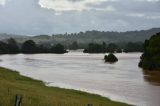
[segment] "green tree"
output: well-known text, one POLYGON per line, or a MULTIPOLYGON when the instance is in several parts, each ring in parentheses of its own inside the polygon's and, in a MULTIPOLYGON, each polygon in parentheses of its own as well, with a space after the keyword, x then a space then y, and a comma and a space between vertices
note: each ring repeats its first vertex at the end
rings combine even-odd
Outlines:
POLYGON ((70 46, 69 48, 72 50, 77 50, 78 48, 79 47, 77 42, 75 40, 70 46))
POLYGON ((0 42, 0 54, 5 54, 9 53, 9 49, 8 44, 1 41, 0 42))
POLYGON ((32 53, 36 53, 37 51, 37 47, 36 43, 32 40, 28 40, 24 42, 22 46, 22 53, 30 53, 28 54, 32 53))
POLYGON ((107 46, 105 42, 103 42, 102 45, 102 52, 105 53, 108 51, 106 50, 107 48, 107 46))
POLYGON ((142 42, 138 42, 132 43, 134 42, 128 42, 125 47, 124 51, 127 52, 143 52, 144 51, 143 44, 142 42))
POLYGON ((108 53, 112 53, 117 52, 115 51, 119 48, 118 47, 116 44, 112 43, 110 43, 107 47, 107 51, 108 53))
POLYGON ((19 48, 16 41, 12 38, 11 38, 7 40, 8 44, 9 53, 12 54, 20 53, 19 52, 19 48))
POLYGON ((87 53, 106 53, 106 43, 105 42, 101 43, 103 44, 93 43, 88 44, 88 47, 82 52, 87 53))
POLYGON ((144 69, 151 70, 160 70, 160 33, 156 33, 158 34, 152 36, 150 39, 151 40, 146 40, 144 46, 144 52, 141 57, 141 59, 139 65, 141 67, 144 69))
POLYGON ((52 47, 51 48, 51 52, 53 53, 62 54, 67 52, 64 47, 64 46, 60 44, 57 44, 52 47))
POLYGON ((49 47, 47 47, 43 45, 39 45, 38 47, 37 45, 37 52, 40 53, 49 53, 50 52, 49 47))

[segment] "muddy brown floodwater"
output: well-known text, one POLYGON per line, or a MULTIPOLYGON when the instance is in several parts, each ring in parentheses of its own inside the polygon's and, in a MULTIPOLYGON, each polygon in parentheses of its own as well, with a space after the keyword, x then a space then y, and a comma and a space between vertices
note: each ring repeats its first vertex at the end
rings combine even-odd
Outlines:
POLYGON ((14 55, 1 55, 0 58, 3 61, 0 61, 0 66, 6 67, 12 69, 19 71, 23 75, 25 75, 37 79, 43 80, 49 86, 55 86, 85 91, 102 95, 111 99, 128 103, 135 105, 142 106, 160 106, 160 72, 154 71, 152 72, 148 71, 144 71, 138 67, 139 58, 142 53, 130 53, 126 54, 124 53, 120 54, 116 54, 119 60, 116 64, 106 64, 103 60, 104 54, 85 54, 78 52, 70 52, 70 53, 58 55, 54 54, 42 54, 26 55, 22 54, 14 55))

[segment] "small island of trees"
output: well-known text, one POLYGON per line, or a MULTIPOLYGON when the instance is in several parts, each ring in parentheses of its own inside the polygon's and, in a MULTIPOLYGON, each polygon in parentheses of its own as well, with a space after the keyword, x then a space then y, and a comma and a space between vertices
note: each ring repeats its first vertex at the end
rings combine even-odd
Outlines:
POLYGON ((110 53, 109 55, 105 55, 104 58, 105 62, 114 63, 118 61, 118 59, 114 54, 110 53))
POLYGON ((139 67, 140 67, 146 70, 160 70, 160 33, 158 33, 154 35, 149 39, 151 40, 146 40, 144 46, 144 52, 141 57, 141 59, 139 63, 139 67))

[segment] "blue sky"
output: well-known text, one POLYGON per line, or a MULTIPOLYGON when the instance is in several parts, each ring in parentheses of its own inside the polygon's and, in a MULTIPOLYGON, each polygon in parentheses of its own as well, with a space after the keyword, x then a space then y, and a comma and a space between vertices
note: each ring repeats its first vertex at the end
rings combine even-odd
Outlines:
POLYGON ((30 35, 63 33, 67 32, 69 33, 89 30, 112 31, 123 31, 136 30, 147 29, 155 27, 160 27, 160 0, 0 0, 0 33, 4 33, 25 34, 30 35))

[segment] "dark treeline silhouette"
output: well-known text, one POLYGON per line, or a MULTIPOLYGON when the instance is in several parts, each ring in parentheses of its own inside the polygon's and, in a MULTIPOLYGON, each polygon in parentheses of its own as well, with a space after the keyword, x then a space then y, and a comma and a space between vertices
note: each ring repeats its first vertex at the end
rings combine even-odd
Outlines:
POLYGON ((82 52, 87 53, 106 53, 106 43, 104 41, 102 44, 92 43, 88 44, 88 48, 87 48, 82 52))
POLYGON ((22 45, 18 44, 17 43, 13 38, 12 38, 8 39, 8 40, 4 42, 0 41, 0 54, 12 54, 23 53, 27 54, 42 53, 53 53, 60 54, 65 53, 67 52, 64 47, 64 46, 60 44, 56 44, 52 46, 37 45, 33 40, 29 40, 25 41, 22 45))
POLYGON ((141 67, 144 69, 149 70, 160 70, 160 33, 156 33, 158 34, 153 35, 150 39, 145 41, 144 48, 144 52, 141 57, 141 59, 139 65, 141 67))
POLYGON ((134 43, 132 42, 128 42, 125 47, 124 52, 143 52, 144 51, 143 44, 142 42, 138 42, 134 43))
POLYGON ((70 44, 68 48, 71 50, 76 50, 80 48, 78 43, 79 42, 75 41, 71 44, 70 44))
POLYGON ((19 48, 16 41, 13 39, 11 38, 9 39, 5 42, 0 41, 0 54, 15 54, 20 52, 19 48))
POLYGON ((60 54, 61 53, 65 53, 67 52, 65 48, 72 50, 83 49, 85 54, 86 53, 120 53, 124 51, 125 52, 143 52, 143 43, 139 42, 134 42, 136 43, 131 42, 125 43, 111 43, 107 44, 104 42, 100 43, 102 44, 96 43, 91 43, 84 45, 81 44, 76 41, 72 42, 69 46, 64 46, 61 44, 52 44, 52 45, 49 43, 41 44, 37 44, 32 40, 28 40, 24 42, 21 44, 16 42, 16 40, 12 38, 9 39, 5 41, 0 41, 0 54, 11 54, 24 53, 28 54, 37 53, 56 53, 60 54), (85 49, 83 48, 87 48, 85 49))
POLYGON ((143 52, 143 43, 141 42, 134 42, 136 43, 131 42, 118 44, 119 43, 115 44, 117 43, 112 43, 106 44, 104 41, 102 44, 94 43, 89 43, 87 48, 83 50, 85 51, 82 52, 87 53, 115 53, 130 52, 143 52))

